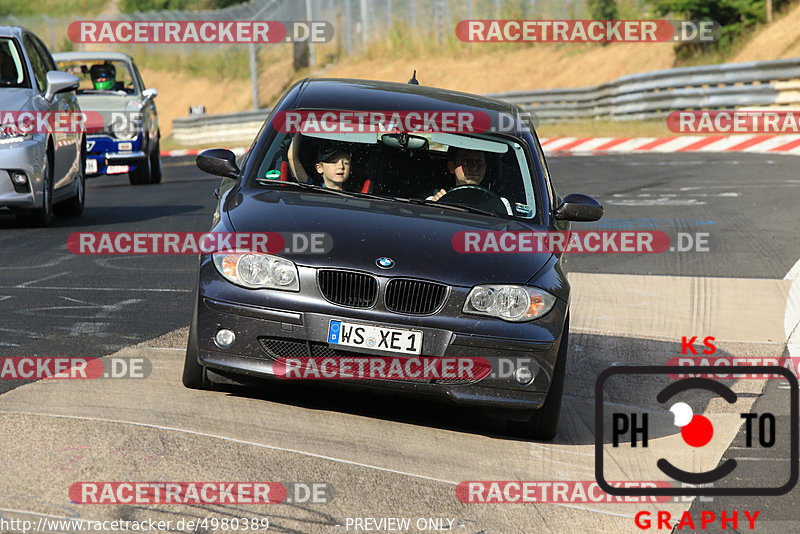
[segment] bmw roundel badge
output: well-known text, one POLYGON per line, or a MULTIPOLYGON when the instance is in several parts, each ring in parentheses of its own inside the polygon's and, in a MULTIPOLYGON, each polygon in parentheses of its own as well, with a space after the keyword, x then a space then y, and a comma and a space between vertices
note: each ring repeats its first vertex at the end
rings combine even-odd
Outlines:
POLYGON ((376 260, 376 262, 377 266, 383 269, 389 269, 393 267, 395 262, 391 258, 385 257, 381 257, 376 260))

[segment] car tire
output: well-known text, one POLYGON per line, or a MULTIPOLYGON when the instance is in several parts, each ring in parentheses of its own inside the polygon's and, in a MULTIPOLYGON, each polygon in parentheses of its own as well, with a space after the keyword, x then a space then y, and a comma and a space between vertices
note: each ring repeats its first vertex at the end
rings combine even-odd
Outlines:
POLYGON ((149 156, 143 159, 142 162, 137 165, 133 171, 129 172, 129 181, 131 185, 143 185, 151 183, 151 161, 149 156))
POLYGON ((160 183, 162 178, 162 171, 160 155, 160 140, 158 140, 155 145, 153 149, 150 153, 150 169, 151 174, 150 181, 151 183, 156 184, 160 183))
POLYGON ((507 421, 509 433, 515 436, 540 441, 549 441, 555 438, 557 434, 564 388, 567 363, 569 328, 569 316, 564 325, 551 384, 542 407, 533 411, 531 418, 527 421, 507 421))
POLYGON ((54 212, 56 215, 63 216, 77 217, 83 214, 85 203, 85 178, 86 158, 85 143, 81 147, 80 164, 80 169, 76 181, 76 195, 65 201, 60 202, 54 206, 54 212))
POLYGON ((206 390, 212 389, 212 384, 208 377, 205 366, 200 365, 198 358, 197 319, 197 300, 195 297, 195 307, 191 323, 187 345, 182 379, 184 386, 191 389, 206 390))
POLYGON ((53 172, 52 151, 48 149, 43 172, 43 199, 41 207, 32 209, 22 213, 20 217, 26 223, 32 226, 43 227, 47 227, 52 221, 54 213, 53 210, 53 172))

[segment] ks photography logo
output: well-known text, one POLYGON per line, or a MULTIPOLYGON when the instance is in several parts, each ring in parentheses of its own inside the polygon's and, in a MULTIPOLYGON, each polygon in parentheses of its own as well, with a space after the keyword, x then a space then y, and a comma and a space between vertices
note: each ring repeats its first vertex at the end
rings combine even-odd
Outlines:
POLYGON ((721 381, 705 378, 719 372, 717 367, 707 366, 692 367, 694 377, 674 380, 675 367, 671 366, 616 366, 604 370, 598 377, 595 388, 595 474, 598 485, 608 494, 630 496, 762 496, 787 494, 798 481, 798 380, 790 371, 780 366, 756 366, 747 368, 747 372, 780 376, 788 381, 790 401, 788 417, 751 407, 752 395, 739 395, 721 381), (630 462, 643 467, 642 480, 662 480, 666 477, 677 483, 670 487, 647 488, 612 485, 608 480, 619 480, 619 474, 612 472, 608 478, 605 471, 630 462), (608 402, 605 397, 606 390, 618 392, 652 390, 654 395, 647 403, 647 408, 608 402), (766 472, 763 462, 752 460, 762 453, 785 464, 777 473, 788 474, 788 478, 776 477, 776 471, 766 472), (728 458, 715 465, 728 447, 730 437, 742 444, 740 459, 728 458), (708 411, 701 411, 708 404, 708 411))

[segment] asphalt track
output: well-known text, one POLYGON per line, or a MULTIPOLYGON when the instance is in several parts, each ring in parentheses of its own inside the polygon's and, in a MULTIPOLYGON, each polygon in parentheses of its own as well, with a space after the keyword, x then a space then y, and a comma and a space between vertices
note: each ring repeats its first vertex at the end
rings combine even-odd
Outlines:
MULTIPOLYGON (((560 435, 552 444, 510 440, 495 420, 468 410, 411 399, 284 384, 262 389, 229 387, 207 393, 183 389, 180 378, 197 259, 190 256, 76 256, 67 251, 66 236, 77 231, 203 231, 209 228, 217 180, 194 169, 192 158, 168 158, 162 184, 132 188, 124 176, 89 180, 86 213, 80 220, 58 219, 50 229, 23 229, 10 214, 0 212, 0 356, 114 356, 146 359, 151 373, 144 379, 0 381, 0 519, 74 518, 82 520, 268 517, 275 532, 353 532, 353 518, 410 518, 414 526, 419 518, 439 518, 455 532, 641 532, 632 519, 639 510, 667 510, 676 518, 684 511, 760 509, 757 532, 798 532, 798 490, 778 498, 715 498, 713 502, 686 499, 660 504, 605 503, 575 504, 463 504, 456 498, 455 485, 467 480, 594 480, 594 383, 599 372, 616 364, 663 364, 680 354, 680 336, 715 336, 718 356, 788 356, 787 339, 798 323, 796 264, 800 255, 797 159, 793 156, 736 154, 650 154, 549 158, 550 169, 559 193, 581 192, 595 196, 607 206, 601 229, 661 229, 677 242, 678 234, 708 233, 708 250, 638 255, 575 255, 569 258, 573 296, 568 375, 560 435), (326 483, 333 488, 334 498, 325 504, 289 502, 275 505, 84 505, 71 503, 68 488, 78 481, 260 481, 326 483)), ((691 460, 707 466, 739 452, 740 420, 732 410, 701 397, 704 413, 716 421, 715 439, 691 460)), ((789 396, 784 381, 740 381, 732 386, 747 405, 765 402, 785 421, 789 396)), ((622 479, 653 480, 652 454, 616 456, 613 473, 622 479)), ((606 391, 614 405, 653 409, 652 382, 606 391)), ((772 454, 747 464, 758 480, 779 479, 786 465, 772 454)), ((654 435, 665 443, 674 443, 677 430, 661 418, 654 435)), ((748 531, 742 518, 738 531, 748 531)))

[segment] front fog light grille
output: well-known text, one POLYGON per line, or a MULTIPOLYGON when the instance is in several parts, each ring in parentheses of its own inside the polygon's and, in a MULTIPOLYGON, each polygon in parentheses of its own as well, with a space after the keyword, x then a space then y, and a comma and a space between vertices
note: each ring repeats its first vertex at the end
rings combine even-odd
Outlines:
POLYGON ((25 193, 29 192, 29 189, 27 176, 24 172, 18 171, 10 171, 10 178, 14 189, 16 193, 25 193))

